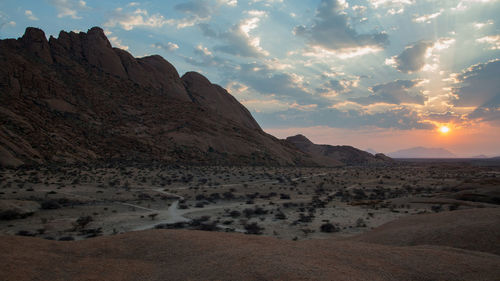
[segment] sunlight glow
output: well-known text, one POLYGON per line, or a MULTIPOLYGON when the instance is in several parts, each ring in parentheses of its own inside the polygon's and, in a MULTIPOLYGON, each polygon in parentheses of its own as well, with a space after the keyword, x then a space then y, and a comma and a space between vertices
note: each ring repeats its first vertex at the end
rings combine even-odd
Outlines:
POLYGON ((445 126, 441 126, 439 129, 439 133, 440 132, 443 134, 445 134, 449 132, 450 131, 449 127, 445 126))

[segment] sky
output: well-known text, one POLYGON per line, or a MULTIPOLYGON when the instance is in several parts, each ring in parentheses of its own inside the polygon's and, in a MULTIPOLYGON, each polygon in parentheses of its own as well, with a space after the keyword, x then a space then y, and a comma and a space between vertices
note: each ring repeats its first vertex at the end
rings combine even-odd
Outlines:
POLYGON ((40 27, 49 36, 57 37, 60 30, 84 32, 94 26, 102 27, 114 47, 125 49, 137 57, 159 54, 173 64, 181 75, 188 71, 199 71, 213 82, 224 87, 248 108, 264 130, 280 138, 302 133, 314 142, 335 145, 346 144, 385 153, 415 146, 444 147, 459 156, 500 155, 500 15, 500 0, 363 0, 355 1, 333 0, 178 0, 163 1, 1 0, 0 5, 0 39, 21 37, 27 26, 40 27), (450 129, 446 134, 439 131, 444 125, 450 129))

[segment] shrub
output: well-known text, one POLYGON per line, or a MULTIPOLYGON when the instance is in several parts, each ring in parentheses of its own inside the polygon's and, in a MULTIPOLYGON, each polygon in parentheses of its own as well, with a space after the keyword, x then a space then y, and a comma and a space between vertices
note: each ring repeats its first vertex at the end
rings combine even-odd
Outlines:
POLYGON ((75 231, 77 229, 83 229, 93 220, 91 216, 81 216, 83 217, 79 217, 74 224, 75 231))
POLYGON ((327 233, 338 232, 340 229, 336 226, 330 223, 325 223, 320 226, 320 231, 323 232, 327 233))
POLYGON ((280 194, 280 199, 284 200, 288 200, 291 199, 290 195, 286 194, 280 194))
POLYGON ((234 218, 241 216, 241 212, 237 211, 238 210, 234 210, 230 212, 229 215, 234 218))
POLYGON ((286 216, 283 212, 279 211, 278 211, 275 215, 275 219, 284 220, 288 218, 286 216))
POLYGON ((356 222, 356 227, 366 227, 366 223, 365 222, 362 218, 358 218, 356 222))
POLYGON ((244 225, 246 231, 245 233, 247 234, 260 235, 264 229, 264 228, 259 226, 256 222, 252 222, 254 223, 246 224, 245 223, 245 227, 244 225))

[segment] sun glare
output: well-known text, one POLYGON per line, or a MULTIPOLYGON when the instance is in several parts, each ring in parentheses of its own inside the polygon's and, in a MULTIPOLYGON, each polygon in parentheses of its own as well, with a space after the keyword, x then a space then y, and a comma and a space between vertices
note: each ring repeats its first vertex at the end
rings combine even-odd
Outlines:
POLYGON ((443 134, 445 134, 449 132, 450 131, 449 127, 445 126, 441 126, 439 129, 439 132, 443 134))

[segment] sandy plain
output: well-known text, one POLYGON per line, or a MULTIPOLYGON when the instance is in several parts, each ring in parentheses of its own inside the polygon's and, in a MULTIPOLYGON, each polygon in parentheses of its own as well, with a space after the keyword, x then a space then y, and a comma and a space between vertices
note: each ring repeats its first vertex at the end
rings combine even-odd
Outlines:
POLYGON ((0 234, 32 236, 53 240, 80 240, 93 237, 155 228, 178 229, 191 229, 264 235, 289 240, 300 240, 317 238, 348 237, 365 232, 402 217, 421 214, 445 212, 473 208, 498 207, 500 176, 500 167, 496 165, 488 166, 449 162, 399 162, 395 165, 374 167, 362 166, 331 168, 261 167, 219 167, 147 165, 137 164, 127 166, 101 165, 47 166, 37 168, 7 169, 0 171, 0 234))

